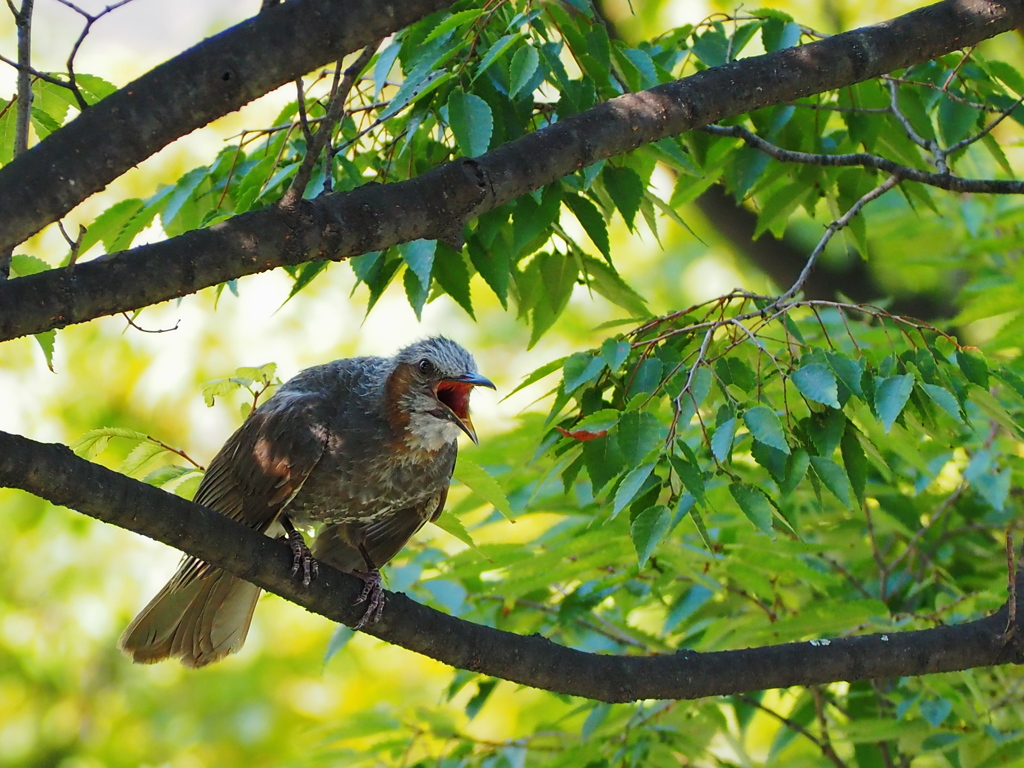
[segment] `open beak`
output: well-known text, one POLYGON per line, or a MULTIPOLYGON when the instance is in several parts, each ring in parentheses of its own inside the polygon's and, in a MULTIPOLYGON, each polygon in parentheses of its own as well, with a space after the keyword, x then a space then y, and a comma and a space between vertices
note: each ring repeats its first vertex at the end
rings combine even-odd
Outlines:
POLYGON ((488 379, 477 373, 468 373, 454 379, 447 379, 439 383, 436 393, 439 401, 445 405, 450 413, 452 421, 470 437, 474 444, 478 444, 478 439, 469 414, 469 394, 473 387, 480 386, 496 389, 495 385, 488 379))

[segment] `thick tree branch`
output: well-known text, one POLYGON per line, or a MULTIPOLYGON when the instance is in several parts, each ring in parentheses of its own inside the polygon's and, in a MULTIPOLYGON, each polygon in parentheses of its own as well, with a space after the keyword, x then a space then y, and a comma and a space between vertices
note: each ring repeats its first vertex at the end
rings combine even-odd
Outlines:
POLYGON ((451 4, 451 0, 297 0, 262 10, 259 15, 209 39, 160 66, 80 114, 76 119, 0 170, 0 250, 22 242, 164 146, 309 71, 347 55, 433 12, 451 4))
MULTIPOLYGON (((802 685, 943 672, 1022 661, 1019 630, 1007 640, 1007 610, 963 625, 924 630, 813 641, 758 648, 707 653, 684 651, 662 656, 644 657, 591 654, 560 646, 536 635, 525 637, 460 620, 422 606, 400 594, 388 593, 383 617, 368 633, 453 666, 556 692, 612 702, 646 699, 685 699, 802 685)), ((104 521, 154 538, 212 563, 323 616, 352 625, 360 618, 363 607, 352 605, 362 585, 358 579, 321 564, 319 577, 308 588, 292 577, 290 547, 206 509, 75 456, 68 448, 0 432, 0 487, 19 488, 104 521)), ((1024 584, 1018 583, 1017 595, 1024 595, 1024 584)), ((1018 606, 1016 617, 1024 617, 1024 607, 1018 606)))
MULTIPOLYGON (((739 61, 652 89, 619 97, 470 160, 457 160, 411 181, 384 186, 369 185, 347 193, 328 194, 290 214, 271 209, 241 215, 214 227, 77 266, 72 275, 56 270, 0 284, 0 341, 145 306, 187 294, 241 276, 311 260, 338 260, 417 238, 450 240, 467 220, 604 158, 732 116, 869 79, 1024 25, 1024 3, 1020 0, 948 0, 875 26, 849 32, 805 46, 739 61)), ((0 170, 0 218, 7 206, 37 199, 33 193, 3 197, 3 174, 0 170)), ((259 18, 279 12, 275 7, 259 18)))

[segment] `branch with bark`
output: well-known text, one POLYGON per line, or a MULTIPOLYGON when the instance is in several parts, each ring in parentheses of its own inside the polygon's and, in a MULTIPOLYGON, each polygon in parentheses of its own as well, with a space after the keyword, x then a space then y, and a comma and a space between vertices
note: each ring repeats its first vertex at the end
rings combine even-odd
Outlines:
MULTIPOLYGON (((1018 602, 1010 627, 1006 605, 993 615, 960 625, 931 629, 799 642, 765 647, 705 653, 684 650, 661 656, 622 656, 588 653, 561 646, 537 635, 526 637, 450 617, 399 594, 388 593, 382 619, 364 632, 455 667, 555 692, 611 702, 647 699, 688 699, 802 685, 946 672, 1023 661, 1020 626, 1024 611, 1018 602)), ((354 603, 363 585, 359 579, 321 564, 318 578, 307 588, 291 574, 292 556, 290 547, 205 508, 75 456, 68 448, 0 432, 0 486, 18 488, 108 523, 145 535, 216 565, 327 618, 353 626, 362 615, 362 607, 354 603)), ((1024 600, 1024 576, 1018 572, 1014 599, 1024 600)))
MULTIPOLYGON (((618 97, 470 160, 459 159, 412 180, 384 186, 368 185, 350 192, 324 195, 290 213, 275 207, 239 215, 216 226, 78 265, 72 274, 54 270, 0 284, 0 341, 151 305, 249 274, 314 260, 339 260, 420 238, 458 241, 464 222, 598 161, 733 116, 867 80, 1024 25, 1024 4, 1007 0, 944 1, 878 25, 837 35, 811 44, 727 64, 649 90, 618 97)), ((79 126, 83 118, 95 119, 104 104, 130 100, 133 118, 145 124, 164 114, 135 92, 159 73, 158 87, 171 88, 172 74, 186 71, 177 58, 91 109, 0 172, 0 216, 7 224, 7 240, 17 241, 56 218, 94 189, 99 176, 86 168, 73 186, 39 157, 82 156, 60 141, 80 141, 86 134, 99 143, 90 156, 103 158, 109 132, 102 140, 79 126), (11 187, 40 189, 39 195, 9 194, 11 187)), ((205 97, 210 116, 228 102, 215 88, 205 97)), ((248 24, 261 31, 263 20, 302 1, 273 8, 248 24)), ((152 140, 132 154, 131 165, 159 144, 152 140)), ((332 54, 353 49, 354 32, 332 54)), ((288 71, 297 74, 313 67, 305 60, 288 71)), ((233 41, 240 27, 223 34, 233 41)), ((215 45, 217 37, 192 51, 215 45)), ((182 119, 167 119, 180 130, 182 119)), ((379 23, 370 31, 382 34, 379 23)))

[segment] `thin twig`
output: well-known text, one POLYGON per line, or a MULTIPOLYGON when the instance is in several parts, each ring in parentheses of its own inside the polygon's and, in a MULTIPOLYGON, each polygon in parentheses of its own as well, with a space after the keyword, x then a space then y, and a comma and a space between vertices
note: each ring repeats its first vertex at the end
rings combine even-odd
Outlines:
POLYGON ((896 186, 901 180, 898 175, 892 175, 883 182, 868 192, 853 204, 847 212, 830 224, 809 257, 800 274, 791 287, 776 300, 774 306, 780 308, 802 288, 809 276, 816 262, 836 232, 846 227, 865 205, 896 186))
MULTIPOLYGON (((302 198, 316 164, 328 141, 334 127, 343 115, 347 98, 358 77, 369 63, 382 41, 377 40, 366 47, 352 65, 345 70, 343 78, 330 99, 324 121, 319 125, 315 134, 311 136, 307 133, 307 146, 305 156, 291 184, 279 202, 281 208, 287 210, 294 209, 302 198)), ((308 126, 304 124, 304 130, 308 132, 308 126)))
POLYGON ((779 161, 828 167, 861 167, 872 168, 898 176, 903 180, 914 181, 948 191, 1002 194, 1024 194, 1024 182, 1019 181, 988 179, 969 179, 952 174, 934 173, 899 164, 889 159, 867 153, 830 154, 817 154, 783 149, 763 139, 742 126, 704 125, 701 130, 712 135, 739 138, 752 147, 779 161))

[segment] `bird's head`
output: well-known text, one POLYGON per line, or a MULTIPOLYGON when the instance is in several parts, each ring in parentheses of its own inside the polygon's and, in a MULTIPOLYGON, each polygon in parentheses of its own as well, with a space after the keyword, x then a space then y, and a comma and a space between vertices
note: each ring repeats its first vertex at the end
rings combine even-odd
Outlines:
POLYGON ((475 386, 495 387, 493 383, 478 373, 473 356, 455 342, 443 337, 432 337, 404 348, 394 358, 395 365, 388 378, 387 389, 396 420, 401 422, 415 446, 428 450, 436 450, 456 440, 459 432, 465 432, 476 444, 477 438, 469 413, 470 392, 475 386))

